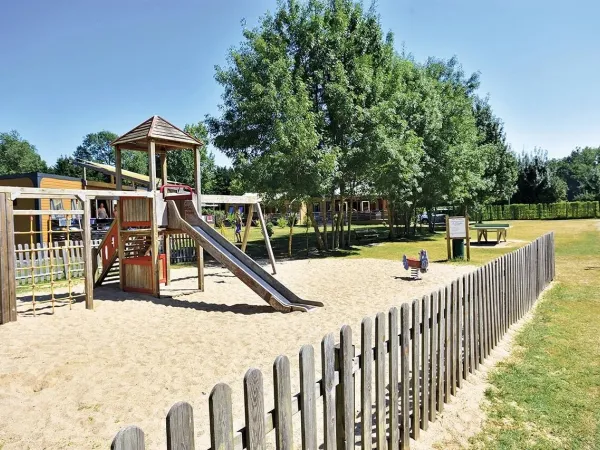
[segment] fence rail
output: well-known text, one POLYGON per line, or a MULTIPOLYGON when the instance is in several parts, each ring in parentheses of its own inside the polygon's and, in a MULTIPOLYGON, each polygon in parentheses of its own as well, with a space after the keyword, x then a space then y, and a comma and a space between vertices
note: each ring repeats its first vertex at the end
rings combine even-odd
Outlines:
MULTIPOLYGON (((277 449, 294 449, 292 417, 301 412, 300 435, 303 449, 317 449, 321 442, 325 449, 354 448, 359 434, 361 448, 370 449, 374 437, 377 448, 410 448, 410 438, 418 440, 421 430, 426 430, 460 388, 464 379, 479 368, 509 328, 529 310, 555 275, 554 235, 550 233, 511 253, 503 256, 421 299, 390 309, 388 314, 378 313, 373 324, 371 317, 363 319, 360 332, 361 353, 355 354, 352 329, 348 326, 341 327, 339 345, 335 346, 333 333, 322 339, 322 379, 315 380, 314 347, 305 344, 299 352, 301 391, 292 396, 290 386, 290 365, 287 356, 279 356, 274 362, 274 382, 275 408, 265 414, 262 372, 251 368, 244 377, 245 426, 236 433, 233 427, 231 388, 222 382, 214 387, 209 398, 211 449, 266 449, 266 435, 274 430, 277 449), (317 418, 317 401, 322 401, 322 416, 317 418), (360 376, 360 390, 356 393, 355 380, 360 376), (357 401, 360 407, 360 415, 354 415, 357 401), (324 430, 318 433, 318 419, 324 430), (386 329, 391 339, 385 341, 386 329)), ((171 407, 166 419, 167 450, 195 449, 192 405, 181 401, 171 407)), ((112 442, 111 450, 145 450, 144 432, 135 425, 120 430, 112 442)))

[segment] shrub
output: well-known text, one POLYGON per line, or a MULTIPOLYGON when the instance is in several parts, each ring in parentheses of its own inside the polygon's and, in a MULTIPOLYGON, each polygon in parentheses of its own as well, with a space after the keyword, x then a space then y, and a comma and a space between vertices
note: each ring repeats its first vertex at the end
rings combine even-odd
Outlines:
POLYGON ((280 216, 277 220, 277 226, 282 229, 285 228, 288 223, 288 221, 284 216, 280 216))
POLYGON ((490 220, 516 220, 539 219, 562 219, 593 218, 600 217, 600 207, 598 201, 578 201, 574 202, 562 202, 547 204, 522 204, 500 205, 487 205, 478 209, 476 217, 479 220, 485 221, 490 220))

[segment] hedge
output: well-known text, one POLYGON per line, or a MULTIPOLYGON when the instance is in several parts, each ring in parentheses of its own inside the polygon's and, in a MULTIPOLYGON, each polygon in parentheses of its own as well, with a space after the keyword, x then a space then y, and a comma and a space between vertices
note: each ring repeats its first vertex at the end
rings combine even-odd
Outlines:
POLYGON ((565 202, 546 204, 523 204, 501 205, 489 205, 481 207, 476 215, 478 220, 482 221, 493 220, 516 220, 539 219, 572 219, 595 218, 600 217, 600 206, 598 201, 591 201, 585 202, 565 202))

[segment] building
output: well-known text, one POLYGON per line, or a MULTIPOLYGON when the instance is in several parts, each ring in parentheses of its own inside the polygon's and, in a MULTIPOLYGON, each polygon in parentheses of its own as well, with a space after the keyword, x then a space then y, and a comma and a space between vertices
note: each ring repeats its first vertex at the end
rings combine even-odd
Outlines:
MULTIPOLYGON (((60 189, 78 189, 115 190, 115 184, 93 181, 87 181, 83 179, 37 172, 5 175, 0 176, 0 186, 60 189)), ((50 230, 59 234, 60 230, 65 228, 67 218, 59 215, 45 215, 27 216, 15 215, 15 244, 45 243, 50 240, 50 230), (33 230, 33 235, 22 234, 33 230)), ((14 201, 13 208, 23 210, 68 210, 81 209, 81 205, 76 204, 74 199, 67 204, 61 199, 28 199, 18 198, 14 201)), ((96 217, 97 209, 103 202, 109 217, 112 217, 112 200, 105 200, 100 198, 93 201, 91 206, 92 212, 92 217, 96 217)), ((81 218, 70 218, 77 221, 81 218)))

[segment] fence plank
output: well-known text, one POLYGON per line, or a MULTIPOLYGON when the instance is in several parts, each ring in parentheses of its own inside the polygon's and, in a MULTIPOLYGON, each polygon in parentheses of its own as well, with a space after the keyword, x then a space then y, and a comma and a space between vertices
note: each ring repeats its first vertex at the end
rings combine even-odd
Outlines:
POLYGON ((322 381, 321 385, 323 390, 323 409, 324 431, 324 450, 334 450, 336 447, 336 424, 335 391, 335 357, 334 336, 330 333, 324 337, 321 344, 322 364, 322 381))
POLYGON ((365 450, 371 450, 372 446, 372 388, 373 366, 373 351, 372 338, 373 330, 372 321, 369 317, 362 319, 361 328, 361 417, 362 421, 361 434, 361 448, 365 450))
POLYGON ((231 389, 226 383, 219 383, 213 387, 209 397, 209 414, 210 424, 211 446, 211 450, 234 450, 234 444, 233 423, 232 410, 231 389))
POLYGON ((111 445, 111 450, 145 450, 144 433, 141 429, 136 426, 129 426, 119 431, 115 437, 111 445))
POLYGON ((375 326, 375 342, 376 354, 375 377, 376 401, 376 436, 377 448, 385 448, 386 444, 386 413, 385 378, 385 356, 386 352, 385 343, 385 315, 379 312, 376 317, 375 326))
POLYGON ((438 293, 435 292, 430 295, 431 307, 430 311, 431 313, 431 323, 430 346, 430 356, 431 360, 430 363, 429 386, 429 399, 430 403, 429 408, 429 417, 431 422, 435 422, 437 413, 437 397, 436 393, 437 389, 437 372, 438 328, 437 324, 438 320, 438 293))
POLYGON ((300 391, 302 445, 304 450, 317 450, 317 420, 315 390, 315 373, 314 350, 312 345, 305 345, 301 348, 299 358, 300 375, 301 393, 300 391))
MULTIPOLYGON (((399 425, 398 421, 399 415, 398 375, 399 365, 398 355, 399 351, 398 313, 398 308, 394 307, 389 310, 389 345, 389 417, 388 423, 389 435, 388 444, 389 448, 397 448, 399 441, 399 425)), ((405 381, 403 378, 402 382, 408 384, 408 377, 405 381)))
POLYGON ((420 436, 420 384, 420 360, 421 320, 420 309, 418 300, 414 300, 412 303, 412 376, 412 397, 413 401, 412 406, 412 417, 411 426, 413 439, 417 440, 420 436))
POLYGON ((474 310, 475 284, 475 273, 470 273, 469 276, 468 315, 469 327, 469 373, 473 373, 475 369, 475 358, 476 360, 475 351, 475 326, 476 326, 474 310))
POLYGON ((401 387, 401 407, 400 448, 404 450, 409 449, 410 445, 410 390, 409 372, 410 366, 409 358, 410 346, 410 309, 408 303, 403 303, 400 311, 401 325, 401 350, 400 354, 401 364, 401 375, 400 379, 401 387))
POLYGON ((430 321, 429 306, 430 304, 428 295, 422 298, 423 329, 422 350, 422 373, 421 420, 421 427, 425 432, 428 428, 429 416, 429 372, 429 361, 430 357, 429 353, 430 349, 430 321))
POLYGON ((178 402, 171 407, 167 415, 166 421, 167 439, 167 450, 194 450, 195 446, 194 439, 194 433, 193 412, 192 407, 189 403, 183 402, 178 402))
POLYGON ((445 333, 445 320, 446 308, 445 291, 440 289, 438 293, 438 358, 437 366, 438 370, 437 385, 435 390, 436 396, 437 411, 441 413, 444 409, 444 386, 445 364, 445 342, 446 338, 445 333))
POLYGON ((290 366, 289 360, 285 355, 281 355, 276 358, 273 366, 274 372, 274 385, 276 422, 276 446, 278 450, 293 450, 293 444, 292 412, 291 395, 290 366))
POLYGON ((345 324, 340 331, 340 352, 341 356, 340 363, 340 383, 343 399, 341 403, 343 407, 343 414, 339 419, 343 426, 343 436, 338 436, 338 442, 343 439, 345 449, 353 449, 355 444, 354 424, 354 412, 355 410, 353 368, 354 348, 352 342, 352 329, 345 324))
POLYGON ((261 371, 257 369, 249 369, 246 373, 244 379, 244 390, 245 418, 246 424, 245 431, 246 443, 248 450, 266 450, 265 431, 264 394, 263 379, 261 371))
POLYGON ((464 335, 463 311, 464 305, 464 285, 465 278, 464 277, 457 279, 457 318, 456 355, 457 364, 456 371, 456 380, 457 390, 462 388, 463 371, 464 343, 463 339, 464 335))
POLYGON ((451 329, 450 342, 451 350, 450 373, 449 375, 450 379, 450 392, 452 396, 456 395, 456 390, 457 382, 456 378, 457 370, 457 354, 458 316, 458 281, 454 280, 451 284, 451 329))
POLYGON ((452 286, 448 285, 444 290, 444 296, 446 299, 446 311, 445 316, 446 322, 445 326, 446 330, 446 338, 444 351, 445 355, 445 360, 446 366, 444 372, 444 401, 449 404, 450 400, 450 384, 452 380, 451 371, 452 373, 452 286))

